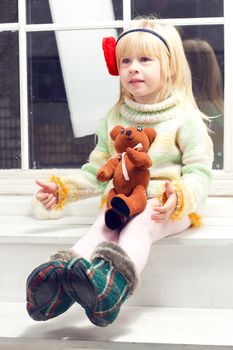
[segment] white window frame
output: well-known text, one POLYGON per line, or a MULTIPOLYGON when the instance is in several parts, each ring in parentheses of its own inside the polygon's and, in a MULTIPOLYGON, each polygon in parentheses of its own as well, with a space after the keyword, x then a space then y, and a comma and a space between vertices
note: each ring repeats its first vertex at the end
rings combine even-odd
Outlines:
MULTIPOLYGON (((22 165, 21 169, 0 170, 0 194, 21 195, 27 195, 35 192, 34 180, 37 178, 42 179, 46 179, 52 174, 71 174, 76 169, 49 169, 39 170, 29 169, 28 106, 27 65, 26 37, 28 32, 41 31, 56 31, 91 29, 99 29, 122 28, 128 25, 131 18, 131 4, 130 0, 123 0, 123 20, 103 22, 70 23, 34 24, 26 24, 26 0, 18 0, 18 23, 10 23, 0 24, 0 31, 18 31, 19 35, 19 65, 20 87, 20 110, 21 132, 21 153, 22 165)), ((190 25, 224 25, 224 70, 225 68, 224 95, 224 161, 223 170, 214 170, 214 176, 213 183, 211 187, 210 195, 217 196, 233 196, 233 97, 233 75, 232 64, 233 60, 232 31, 232 13, 233 7, 232 0, 223 0, 224 6, 224 17, 208 18, 162 19, 159 21, 181 26, 190 25)))

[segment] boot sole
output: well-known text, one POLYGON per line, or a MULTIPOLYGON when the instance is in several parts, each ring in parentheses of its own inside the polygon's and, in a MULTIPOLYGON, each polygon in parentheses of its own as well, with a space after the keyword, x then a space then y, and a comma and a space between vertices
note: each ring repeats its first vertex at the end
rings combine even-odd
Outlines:
POLYGON ((44 321, 57 316, 61 314, 71 307, 74 302, 67 294, 64 290, 62 285, 61 276, 63 273, 62 267, 55 266, 50 262, 41 265, 32 271, 27 280, 27 312, 31 318, 37 321, 44 321))
POLYGON ((102 318, 96 317, 94 314, 98 304, 98 295, 96 290, 91 282, 89 277, 86 271, 88 268, 81 263, 80 259, 73 262, 68 266, 66 276, 66 280, 62 283, 64 283, 64 288, 67 294, 84 308, 87 316, 92 323, 100 327, 105 327, 112 323, 102 318))
POLYGON ((63 283, 66 293, 83 307, 86 308, 95 309, 97 304, 97 294, 94 287, 86 273, 86 266, 85 268, 80 260, 74 259, 68 267, 65 277, 65 281, 63 278, 63 283))

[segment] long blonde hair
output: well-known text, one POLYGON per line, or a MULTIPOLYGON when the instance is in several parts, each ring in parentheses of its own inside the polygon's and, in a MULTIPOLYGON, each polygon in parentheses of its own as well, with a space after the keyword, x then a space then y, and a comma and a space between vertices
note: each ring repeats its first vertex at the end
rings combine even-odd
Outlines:
MULTIPOLYGON (((134 54, 140 56, 148 55, 158 57, 161 67, 161 90, 158 95, 155 103, 163 100, 172 94, 177 92, 182 93, 185 99, 196 106, 192 90, 192 82, 190 70, 188 63, 186 59, 181 39, 177 29, 173 26, 168 24, 160 23, 155 19, 147 18, 141 18, 132 21, 132 23, 125 31, 138 28, 146 28, 154 31, 163 37, 168 45, 169 51, 163 42, 150 33, 140 32, 134 32, 126 35, 119 40, 116 47, 116 59, 118 67, 120 61, 123 56, 126 57, 134 54)), ((112 110, 115 116, 119 115, 119 111, 125 96, 133 98, 123 87, 120 83, 120 93, 119 98, 112 110)))
MULTIPOLYGON (((207 100, 211 102, 216 109, 217 112, 223 114, 224 105, 223 101, 223 83, 222 74, 214 51, 211 45, 207 41, 197 38, 192 39, 187 39, 183 41, 183 44, 186 56, 193 75, 193 92, 197 102, 197 104, 202 111, 202 100, 207 100)), ((205 113, 207 111, 203 111, 205 113)))

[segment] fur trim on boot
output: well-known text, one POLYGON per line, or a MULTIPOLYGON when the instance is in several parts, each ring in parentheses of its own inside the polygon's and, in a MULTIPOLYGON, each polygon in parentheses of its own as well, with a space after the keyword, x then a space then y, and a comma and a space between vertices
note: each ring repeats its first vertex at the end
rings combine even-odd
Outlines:
POLYGON ((135 266, 133 262, 124 250, 117 244, 113 242, 103 242, 98 245, 96 249, 91 258, 92 261, 97 258, 101 258, 108 262, 116 268, 116 270, 120 272, 126 281, 128 286, 129 295, 133 293, 139 282, 139 277, 135 266))
POLYGON ((55 253, 50 256, 49 261, 59 261, 68 262, 72 260, 73 258, 77 258, 78 257, 75 253, 70 250, 61 250, 55 253))

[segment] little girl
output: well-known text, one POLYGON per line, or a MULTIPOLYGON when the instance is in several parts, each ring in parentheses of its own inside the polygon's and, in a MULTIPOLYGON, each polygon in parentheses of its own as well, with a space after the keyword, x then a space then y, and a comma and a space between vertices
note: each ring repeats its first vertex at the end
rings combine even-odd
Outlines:
POLYGON ((211 169, 213 157, 213 145, 203 121, 204 117, 197 107, 192 93, 191 76, 184 52, 181 39, 176 29, 170 25, 157 23, 156 20, 142 19, 132 22, 131 26, 120 35, 116 43, 113 38, 105 38, 103 42, 106 61, 110 74, 119 75, 121 86, 119 100, 102 123, 98 133, 98 143, 90 155, 89 161, 72 176, 60 177, 54 176, 47 182, 36 181, 40 188, 37 194, 37 200, 48 210, 60 208, 66 203, 102 194, 103 198, 112 186, 111 182, 99 183, 96 178, 96 173, 114 153, 114 147, 109 133, 117 123, 125 127, 153 127, 156 131, 157 137, 150 147, 149 154, 152 160, 150 171, 150 181, 147 191, 148 202, 145 210, 128 221, 121 229, 111 230, 106 227, 104 219, 105 208, 103 208, 89 232, 83 237, 68 251, 59 251, 51 256, 49 260, 38 267, 29 275, 27 282, 27 311, 34 320, 46 320, 64 313, 75 301, 82 306, 91 322, 98 326, 106 326, 115 320, 122 304, 134 291, 138 283, 139 277, 147 261, 151 245, 159 239, 182 232, 192 225, 198 226, 200 222, 200 208, 205 201, 212 176, 211 169))

